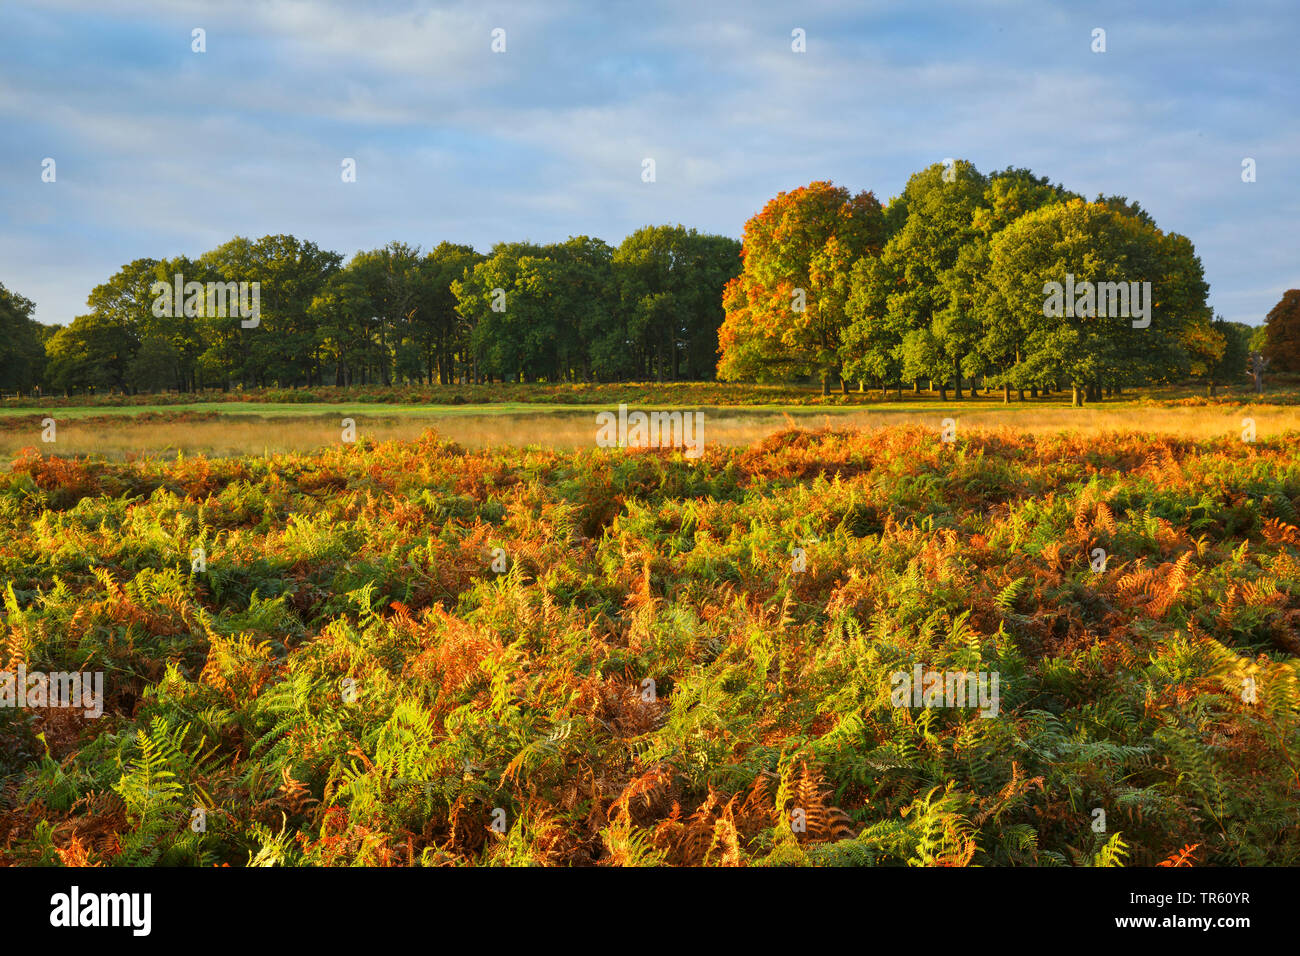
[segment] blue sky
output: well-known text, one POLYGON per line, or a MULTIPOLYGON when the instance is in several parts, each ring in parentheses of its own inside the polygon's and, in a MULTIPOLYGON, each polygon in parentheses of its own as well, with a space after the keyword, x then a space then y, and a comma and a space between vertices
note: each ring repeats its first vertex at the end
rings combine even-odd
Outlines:
POLYGON ((0 282, 36 301, 39 320, 62 323, 83 312, 89 290, 133 258, 199 254, 234 236, 287 232, 347 254, 398 239, 428 248, 445 239, 487 249, 498 240, 553 241, 584 233, 615 243, 640 225, 672 222, 739 237, 745 221, 777 192, 823 178, 888 200, 913 171, 948 157, 967 158, 983 171, 1023 165, 1085 195, 1120 194, 1139 201, 1163 228, 1189 235, 1205 265, 1213 309, 1231 319, 1257 324, 1288 288, 1300 286, 1300 4, 1270 0, 1248 3, 844 2, 554 2, 346 3, 279 0, 192 2, 9 1, 0 6, 0 282), (340 181, 342 158, 357 159, 357 183, 340 181), (1241 182, 1242 158, 1257 160, 1257 182, 1241 182), (206 29, 206 54, 190 51, 194 27, 206 29), (43 158, 57 160, 57 182, 41 182, 43 158), (790 51, 794 28, 806 30, 807 53, 790 51), (491 52, 491 31, 506 30, 506 53, 491 52), (1092 53, 1092 30, 1106 29, 1106 53, 1092 53), (640 179, 644 157, 656 159, 656 182, 640 179))

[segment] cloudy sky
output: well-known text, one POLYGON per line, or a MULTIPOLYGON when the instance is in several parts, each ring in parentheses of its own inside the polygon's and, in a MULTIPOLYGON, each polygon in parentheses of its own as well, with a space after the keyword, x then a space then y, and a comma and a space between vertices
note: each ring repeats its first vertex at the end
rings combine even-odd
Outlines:
POLYGON ((1141 202, 1163 228, 1189 235, 1203 260, 1216 312, 1254 325, 1300 277, 1300 8, 1293 1, 1100 3, 993 0, 946 3, 729 0, 447 3, 139 0, 8 0, 0 5, 0 283, 36 301, 39 320, 62 323, 83 312, 89 290, 133 258, 200 254, 235 235, 293 234, 347 254, 398 239, 427 248, 446 238, 485 250, 498 240, 554 241, 585 233, 616 243, 641 224, 676 223, 739 237, 745 220, 777 192, 821 179, 892 198, 915 170, 948 157, 967 158, 983 171, 1022 165, 1086 195, 1119 194, 1141 202), (357 182, 341 182, 341 162, 356 159, 357 182), (206 53, 191 51, 193 28, 206 30, 206 53), (1256 160, 1257 182, 1241 181, 1245 157, 1256 160), (806 31, 806 53, 790 49, 795 28, 806 31), (56 161, 56 182, 41 182, 45 158, 56 161), (1095 28, 1105 29, 1106 53, 1092 52, 1095 28), (656 182, 641 181, 646 157, 655 159, 656 182), (506 52, 490 49, 496 28, 505 30, 506 52))

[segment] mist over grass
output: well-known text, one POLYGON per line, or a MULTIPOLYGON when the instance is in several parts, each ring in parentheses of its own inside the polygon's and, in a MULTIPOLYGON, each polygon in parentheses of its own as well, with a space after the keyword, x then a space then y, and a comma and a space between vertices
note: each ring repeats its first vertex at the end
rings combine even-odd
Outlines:
MULTIPOLYGON (((217 457, 309 452, 341 444, 344 418, 355 421, 357 438, 374 442, 416 440, 429 430, 466 448, 540 448, 567 452, 595 447, 597 409, 577 411, 567 407, 539 407, 535 405, 418 408, 351 404, 331 407, 329 412, 305 413, 303 407, 252 404, 164 408, 73 408, 54 411, 58 438, 53 444, 41 442, 43 414, 0 412, 0 461, 12 461, 25 447, 61 457, 101 456, 118 460, 139 455, 203 454, 217 457)), ((915 425, 938 432, 945 419, 952 418, 960 432, 1005 429, 1031 436, 1066 432, 1086 436, 1128 430, 1203 439, 1240 435, 1244 418, 1252 419, 1260 439, 1300 430, 1300 406, 1260 406, 1204 405, 1168 407, 1118 403, 1074 409, 1058 404, 1012 404, 984 401, 942 405, 917 403, 875 408, 702 408, 704 442, 732 448, 759 442, 793 424, 871 430, 894 425, 915 425)))

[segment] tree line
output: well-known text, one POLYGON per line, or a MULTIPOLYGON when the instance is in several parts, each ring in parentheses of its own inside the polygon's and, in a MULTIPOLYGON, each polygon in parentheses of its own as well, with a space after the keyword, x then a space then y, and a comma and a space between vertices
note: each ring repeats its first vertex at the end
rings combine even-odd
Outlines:
POLYGON ((721 379, 771 381, 802 377, 820 380, 824 393, 834 385, 920 390, 923 381, 944 398, 962 399, 964 386, 1001 388, 1004 400, 1069 388, 1077 405, 1131 385, 1203 378, 1209 386, 1242 378, 1253 328, 1212 317, 1201 263, 1187 237, 1160 229, 1139 204, 1120 196, 1100 196, 1092 202, 1023 168, 983 174, 967 161, 947 161, 913 174, 902 194, 883 206, 870 191, 856 194, 825 181, 779 194, 744 226, 744 269, 724 290, 725 319, 720 333, 721 379))
POLYGON ((90 293, 87 312, 63 327, 37 324, 31 301, 0 285, 0 392, 120 390, 124 392, 279 386, 703 380, 821 383, 822 390, 930 388, 942 398, 1000 388, 1004 401, 1069 389, 1076 405, 1134 386, 1199 378, 1212 396, 1217 384, 1241 381, 1248 362, 1277 371, 1300 371, 1300 291, 1290 290, 1259 329, 1212 316, 1201 262, 1187 236, 1161 230, 1142 206, 1119 195, 1086 199, 1023 168, 983 174, 965 160, 936 164, 915 174, 890 203, 822 181, 779 194, 744 225, 743 242, 678 226, 644 226, 615 247, 584 235, 553 244, 499 243, 486 255, 446 241, 427 252, 401 242, 344 257, 289 235, 234 239, 195 259, 135 259, 90 293), (183 283, 259 283, 259 318, 245 323, 196 296, 160 311, 157 289, 183 283))
POLYGON ((0 333, 5 333, 0 389, 75 392, 102 390, 126 392, 279 386, 430 384, 706 379, 714 377, 723 285, 740 272, 740 243, 733 239, 667 225, 640 228, 616 247, 583 235, 557 244, 500 243, 484 256, 470 246, 444 242, 427 252, 402 242, 344 257, 289 235, 233 239, 197 258, 136 259, 90 292, 87 312, 64 326, 41 325, 32 320, 33 303, 0 285, 0 333), (258 318, 247 322, 189 290, 210 284, 257 283, 258 318), (170 290, 175 281, 188 291, 173 304, 170 290))

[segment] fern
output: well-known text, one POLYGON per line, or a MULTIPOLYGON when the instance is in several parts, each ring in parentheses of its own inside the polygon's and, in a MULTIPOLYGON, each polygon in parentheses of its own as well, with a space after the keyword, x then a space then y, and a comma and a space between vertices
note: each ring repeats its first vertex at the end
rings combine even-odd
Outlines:
POLYGON ((1089 865, 1095 867, 1121 867, 1125 866, 1125 860, 1129 853, 1129 848, 1118 832, 1112 835, 1096 852, 1089 865))
POLYGON ((993 600, 994 605, 1005 612, 1012 612, 1017 598, 1028 579, 1022 576, 1012 581, 997 594, 993 600))

